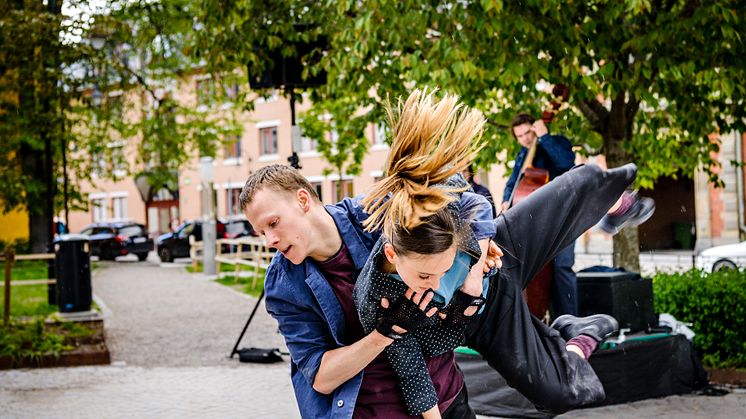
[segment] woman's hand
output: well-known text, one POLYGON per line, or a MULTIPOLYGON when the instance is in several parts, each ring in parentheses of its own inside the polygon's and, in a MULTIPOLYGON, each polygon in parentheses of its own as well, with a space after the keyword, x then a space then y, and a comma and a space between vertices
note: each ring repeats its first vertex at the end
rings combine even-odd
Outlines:
POLYGON ((501 257, 504 255, 502 250, 490 239, 487 250, 487 254, 484 262, 483 271, 486 275, 492 268, 500 269, 502 266, 502 262, 501 257))
POLYGON ((441 415, 439 409, 437 405, 434 406, 434 407, 422 413, 423 419, 441 419, 441 415))

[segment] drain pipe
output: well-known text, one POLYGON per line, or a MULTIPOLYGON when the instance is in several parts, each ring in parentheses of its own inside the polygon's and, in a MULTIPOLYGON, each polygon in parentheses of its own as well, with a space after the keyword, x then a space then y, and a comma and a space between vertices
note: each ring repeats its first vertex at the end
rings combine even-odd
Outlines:
POLYGON ((742 147, 743 147, 743 135, 738 131, 736 131, 736 154, 737 172, 736 181, 738 198, 737 196, 738 207, 739 227, 739 235, 743 238, 746 233, 746 223, 744 211, 744 181, 743 177, 744 175, 742 147))

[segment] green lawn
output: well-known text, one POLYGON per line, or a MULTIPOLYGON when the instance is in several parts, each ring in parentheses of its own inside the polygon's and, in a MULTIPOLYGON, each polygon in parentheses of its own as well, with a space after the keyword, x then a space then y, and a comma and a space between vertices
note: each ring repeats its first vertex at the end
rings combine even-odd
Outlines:
MULTIPOLYGON (((48 304, 48 296, 47 285, 23 285, 11 287, 11 317, 26 316, 46 316, 57 311, 57 306, 48 304)), ((47 279, 47 261, 41 260, 24 260, 15 262, 11 271, 11 280, 17 281, 30 280, 47 279)), ((96 261, 92 265, 92 271, 98 269, 100 265, 96 261)), ((4 294, 4 287, 0 286, 4 294)))
POLYGON ((265 270, 260 268, 259 273, 259 277, 256 281, 256 286, 252 288, 253 277, 236 277, 232 275, 225 276, 216 280, 219 283, 223 285, 229 286, 239 291, 253 296, 258 298, 263 289, 265 270))
MULTIPOLYGON (((258 272, 259 274, 256 282, 256 286, 252 288, 253 276, 245 277, 236 277, 233 275, 227 275, 217 279, 216 282, 253 296, 258 297, 263 289, 264 279, 266 269, 260 268, 258 272)), ((224 273, 231 273, 235 272, 235 267, 227 264, 219 264, 219 272, 224 273)), ((191 264, 185 268, 189 273, 202 272, 202 263, 198 262, 196 271, 191 264)), ((239 267, 239 271, 246 272, 251 272, 253 275, 254 267, 241 265, 239 267)))

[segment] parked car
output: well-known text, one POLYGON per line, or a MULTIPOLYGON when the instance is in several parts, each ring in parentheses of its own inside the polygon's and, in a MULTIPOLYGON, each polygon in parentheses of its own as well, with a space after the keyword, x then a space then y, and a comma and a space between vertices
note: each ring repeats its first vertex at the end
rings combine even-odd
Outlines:
POLYGON ((251 236, 255 237, 258 236, 253 227, 248 220, 242 217, 237 217, 235 218, 229 218, 222 221, 225 223, 226 229, 225 237, 230 239, 251 236))
MULTIPOLYGON (((189 237, 194 236, 196 241, 202 241, 202 220, 192 220, 184 223, 180 226, 174 232, 166 233, 158 237, 157 242, 157 252, 162 262, 171 262, 176 258, 189 257, 190 248, 189 237)), ((226 230, 226 225, 221 221, 217 221, 216 226, 217 234, 217 238, 225 238, 226 230)))
POLYGON ((101 223, 96 223, 86 226, 80 233, 89 236, 90 255, 97 256, 102 260, 114 260, 116 257, 131 254, 135 254, 140 261, 144 261, 147 257, 149 251, 153 250, 154 244, 153 240, 149 236, 145 227, 141 224, 130 222, 105 222, 101 223))
POLYGON ((697 267, 707 272, 713 272, 728 269, 737 269, 746 268, 746 240, 740 243, 718 246, 707 249, 699 253, 697 260, 697 267))

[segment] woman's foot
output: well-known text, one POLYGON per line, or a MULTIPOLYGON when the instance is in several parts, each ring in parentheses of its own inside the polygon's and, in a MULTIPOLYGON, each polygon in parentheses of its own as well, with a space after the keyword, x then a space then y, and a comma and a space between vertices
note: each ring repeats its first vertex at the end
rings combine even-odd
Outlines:
POLYGON ((605 215, 599 223, 599 227, 605 232, 612 235, 616 234, 624 228, 637 226, 648 220, 653 214, 655 210, 655 200, 645 197, 639 197, 636 192, 625 191, 621 198, 621 202, 618 208, 614 211, 605 215))
POLYGON ((619 328, 617 320, 610 315, 602 314, 598 314, 585 317, 578 317, 570 315, 564 315, 560 316, 552 323, 550 327, 558 331, 562 337, 567 341, 580 335, 585 335, 590 337, 600 344, 608 337, 617 332, 619 328))

